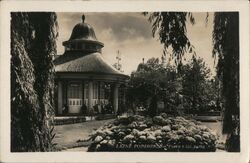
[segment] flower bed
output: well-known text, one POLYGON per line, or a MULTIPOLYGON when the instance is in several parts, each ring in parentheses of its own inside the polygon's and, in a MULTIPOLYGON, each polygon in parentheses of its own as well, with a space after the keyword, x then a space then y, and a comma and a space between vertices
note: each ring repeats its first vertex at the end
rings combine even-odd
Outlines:
POLYGON ((138 116, 138 115, 127 117, 122 117, 102 126, 91 135, 92 143, 88 149, 88 151, 160 151, 158 152, 166 151, 170 151, 174 152, 179 151, 197 151, 201 152, 214 151, 216 150, 216 146, 217 136, 208 128, 204 126, 200 125, 200 123, 194 120, 188 120, 182 117, 169 117, 165 114, 161 114, 160 116, 156 116, 152 118, 148 117, 138 116))

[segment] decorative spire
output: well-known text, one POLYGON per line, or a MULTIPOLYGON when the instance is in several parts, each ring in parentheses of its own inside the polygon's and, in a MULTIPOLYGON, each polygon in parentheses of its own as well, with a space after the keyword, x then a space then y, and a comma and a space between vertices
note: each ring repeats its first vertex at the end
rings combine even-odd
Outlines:
POLYGON ((83 13, 82 17, 82 21, 84 24, 85 19, 85 15, 83 13))

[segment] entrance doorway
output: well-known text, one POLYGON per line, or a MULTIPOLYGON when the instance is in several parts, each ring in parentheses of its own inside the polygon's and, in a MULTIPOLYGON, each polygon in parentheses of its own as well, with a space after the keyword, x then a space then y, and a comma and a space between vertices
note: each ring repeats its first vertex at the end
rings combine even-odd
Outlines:
POLYGON ((68 113, 81 113, 81 108, 83 103, 82 98, 82 84, 79 82, 70 82, 68 85, 68 93, 67 91, 68 97, 68 106, 69 108, 68 113))

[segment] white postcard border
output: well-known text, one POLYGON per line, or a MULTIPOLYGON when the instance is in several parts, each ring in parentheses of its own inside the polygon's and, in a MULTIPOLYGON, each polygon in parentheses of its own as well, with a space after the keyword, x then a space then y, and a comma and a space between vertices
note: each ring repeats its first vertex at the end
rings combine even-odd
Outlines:
POLYGON ((1 18, 0 25, 1 29, 0 60, 0 98, 1 112, 0 116, 1 126, 1 137, 0 141, 1 145, 0 156, 0 160, 4 162, 170 162, 174 163, 181 162, 221 162, 247 162, 249 158, 249 72, 250 74, 249 62, 249 5, 247 1, 165 1, 108 1, 103 1, 19 1, 2 1, 0 6, 1 18), (132 12, 155 11, 179 11, 202 12, 225 11, 239 11, 240 15, 240 110, 241 132, 241 153, 235 153, 220 152, 212 153, 191 153, 181 152, 177 153, 165 152, 164 153, 160 152, 157 153, 153 152, 132 152, 128 153, 114 152, 97 152, 93 153, 85 152, 54 152, 18 153, 11 153, 10 150, 10 11, 44 11, 67 12, 132 12))

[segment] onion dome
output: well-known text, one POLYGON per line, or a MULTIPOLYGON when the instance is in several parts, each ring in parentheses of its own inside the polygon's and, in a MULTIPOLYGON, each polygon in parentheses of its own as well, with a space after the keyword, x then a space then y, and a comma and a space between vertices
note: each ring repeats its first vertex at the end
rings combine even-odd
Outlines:
POLYGON ((104 44, 98 41, 95 34, 93 27, 86 23, 85 22, 85 17, 83 14, 82 18, 82 22, 77 24, 74 28, 73 27, 72 33, 68 41, 63 42, 63 44, 65 47, 65 51, 80 51, 89 53, 90 52, 101 52, 101 48, 105 45, 104 44))

